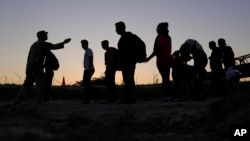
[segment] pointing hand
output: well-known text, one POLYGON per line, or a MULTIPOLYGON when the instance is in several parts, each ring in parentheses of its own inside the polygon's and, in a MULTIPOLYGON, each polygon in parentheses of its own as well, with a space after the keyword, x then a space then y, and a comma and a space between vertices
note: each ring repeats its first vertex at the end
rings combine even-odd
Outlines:
POLYGON ((69 39, 65 39, 63 43, 65 44, 70 42, 71 40, 71 38, 67 38, 69 39))

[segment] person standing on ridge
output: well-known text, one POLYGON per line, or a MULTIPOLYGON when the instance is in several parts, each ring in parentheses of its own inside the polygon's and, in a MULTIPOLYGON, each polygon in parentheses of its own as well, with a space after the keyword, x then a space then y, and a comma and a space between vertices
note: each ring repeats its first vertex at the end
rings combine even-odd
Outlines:
POLYGON ((82 104, 88 104, 90 100, 90 93, 93 92, 93 88, 94 89, 92 85, 91 84, 91 79, 95 71, 94 65, 93 61, 94 57, 92 49, 90 49, 88 45, 88 41, 86 40, 82 40, 81 43, 82 47, 85 51, 83 63, 84 70, 83 77, 83 81, 84 91, 85 89, 84 94, 84 102, 83 100, 82 104))
POLYGON ((220 48, 216 47, 216 42, 214 41, 210 41, 209 44, 209 48, 212 50, 211 55, 209 58, 210 62, 211 75, 211 85, 214 90, 218 92, 219 95, 225 95, 224 86, 223 78, 225 75, 222 65, 222 53, 220 48))
POLYGON ((118 54, 118 50, 116 48, 112 47, 109 46, 109 44, 108 40, 103 40, 101 43, 102 47, 106 52, 105 51, 104 58, 106 67, 105 74, 105 84, 109 91, 110 92, 108 101, 104 102, 107 103, 111 103, 116 101, 118 97, 116 89, 115 78, 115 76, 117 68, 117 64, 118 58, 117 60, 118 54))
POLYGON ((172 86, 170 80, 170 71, 173 59, 171 53, 172 47, 171 38, 169 35, 168 23, 166 22, 162 22, 164 23, 159 23, 156 30, 157 34, 158 34, 155 40, 153 52, 151 54, 146 60, 147 61, 151 60, 155 55, 156 57, 156 64, 159 71, 161 75, 162 79, 162 85, 164 89, 164 93, 162 96, 161 102, 171 101, 172 99, 172 86))
POLYGON ((22 86, 18 94, 14 103, 15 104, 20 104, 24 99, 24 95, 26 95, 30 90, 33 85, 34 81, 36 83, 37 89, 37 95, 36 102, 38 103, 42 102, 43 99, 45 94, 45 77, 44 68, 43 64, 46 56, 49 51, 55 49, 59 49, 64 48, 64 44, 68 44, 71 40, 70 38, 66 39, 62 42, 57 44, 53 44, 45 41, 48 39, 48 32, 47 32, 43 30, 38 32, 37 31, 37 36, 38 40, 36 42, 31 45, 28 56, 26 67, 26 77, 22 86))
POLYGON ((124 97, 119 103, 124 104, 129 104, 136 103, 135 92, 136 91, 135 84, 134 76, 136 67, 137 60, 136 51, 136 39, 135 35, 130 32, 128 32, 126 31, 126 27, 124 22, 120 21, 115 24, 116 29, 116 33, 121 36, 118 42, 118 55, 119 65, 121 68, 123 80, 125 84, 125 93, 126 93, 124 97))

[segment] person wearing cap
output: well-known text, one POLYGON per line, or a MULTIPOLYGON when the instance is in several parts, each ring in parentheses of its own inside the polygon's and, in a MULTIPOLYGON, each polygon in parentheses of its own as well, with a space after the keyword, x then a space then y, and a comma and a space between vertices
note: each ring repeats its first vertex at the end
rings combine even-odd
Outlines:
POLYGON ((37 89, 37 95, 36 102, 39 103, 42 101, 45 91, 45 74, 43 70, 44 68, 44 61, 48 52, 51 50, 64 48, 64 44, 69 43, 71 39, 70 38, 66 39, 62 42, 57 44, 53 44, 45 41, 48 39, 48 32, 47 32, 43 30, 38 32, 37 31, 37 36, 38 40, 31 45, 28 56, 27 60, 26 69, 26 77, 22 86, 18 94, 14 103, 15 104, 19 104, 23 101, 24 97, 29 91, 33 85, 34 81, 36 83, 37 89))

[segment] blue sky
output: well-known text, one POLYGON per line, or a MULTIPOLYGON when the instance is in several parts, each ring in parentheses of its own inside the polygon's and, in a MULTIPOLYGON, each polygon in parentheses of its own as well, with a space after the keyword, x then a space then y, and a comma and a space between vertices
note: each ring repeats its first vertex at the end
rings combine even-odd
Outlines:
MULTIPOLYGON (((89 42, 89 47, 93 49, 94 55, 94 60, 96 71, 93 77, 100 77, 105 70, 104 59, 104 51, 101 47, 100 42, 105 39, 109 40, 111 46, 116 47, 120 36, 116 34, 114 24, 119 21, 124 21, 127 26, 127 30, 136 34, 144 40, 147 46, 147 50, 148 56, 152 51, 154 42, 156 35, 156 27, 159 22, 169 22, 170 35, 172 38, 172 51, 178 50, 180 46, 185 40, 190 38, 195 39, 200 42, 209 57, 211 53, 208 47, 208 42, 212 40, 216 41, 221 37, 225 39, 228 45, 232 46, 236 56, 238 56, 250 53, 249 47, 250 23, 249 12, 250 14, 250 0, 145 0, 97 0, 45 0, 41 1, 37 0, 0 0, 0 63, 1 67, 0 74, 0 83, 22 83, 25 77, 25 69, 28 52, 31 44, 37 40, 36 36, 36 32, 40 30, 45 30, 49 32, 48 37, 48 42, 57 43, 69 37, 73 40, 63 48, 65 49, 53 51, 60 61, 60 69, 55 72, 55 80, 53 84, 58 85, 64 75, 67 84, 71 84, 82 79, 83 67, 83 56, 84 52, 81 47, 80 41, 86 38, 89 42)), ((148 63, 138 64, 137 67, 135 77, 137 83, 142 84, 153 83, 153 75, 156 74, 161 82, 159 74, 155 64, 155 58, 148 63)), ((117 83, 121 83, 121 73, 117 72, 117 83)), ((206 69, 209 70, 209 65, 206 69)))

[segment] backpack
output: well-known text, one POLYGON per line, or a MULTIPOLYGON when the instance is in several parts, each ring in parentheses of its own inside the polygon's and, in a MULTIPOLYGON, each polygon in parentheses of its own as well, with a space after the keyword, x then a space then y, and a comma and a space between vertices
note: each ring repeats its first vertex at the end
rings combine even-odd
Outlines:
POLYGON ((50 51, 49 51, 46 56, 45 65, 44 63, 45 68, 50 68, 54 70, 58 70, 59 68, 59 62, 55 55, 50 51))
POLYGON ((146 46, 144 42, 136 35, 134 34, 135 47, 136 59, 137 63, 141 63, 144 62, 146 57, 147 57, 146 50, 146 46))

